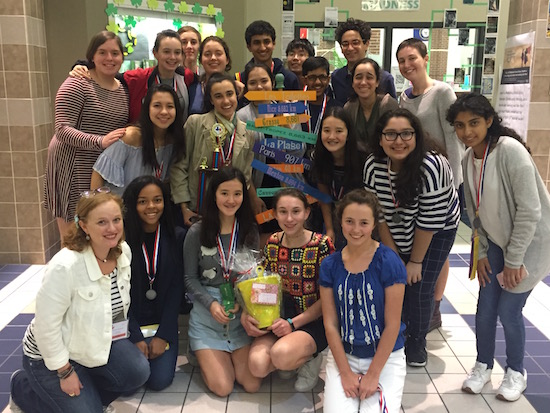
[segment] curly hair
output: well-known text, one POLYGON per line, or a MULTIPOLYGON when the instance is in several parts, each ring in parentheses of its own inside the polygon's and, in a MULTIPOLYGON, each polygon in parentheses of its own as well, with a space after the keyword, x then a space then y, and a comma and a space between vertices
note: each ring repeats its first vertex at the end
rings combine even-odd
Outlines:
POLYGON ((341 44, 342 36, 348 31, 357 31, 360 35, 364 43, 370 41, 371 35, 371 29, 369 25, 365 21, 357 19, 352 18, 348 18, 345 22, 339 24, 335 32, 335 37, 337 42, 341 44))
MULTIPOLYGON (((111 201, 115 201, 119 207, 122 215, 124 212, 124 205, 120 196, 110 192, 99 192, 93 191, 91 195, 87 196, 82 196, 77 203, 75 215, 75 225, 70 228, 68 236, 64 238, 62 246, 74 251, 81 252, 90 245, 90 240, 86 239, 87 235, 79 224, 82 220, 86 224, 90 213, 98 207, 103 204, 111 201)), ((122 252, 121 244, 124 240, 124 233, 123 233, 116 247, 111 248, 107 257, 109 259, 117 259, 122 252)))
POLYGON ((424 130, 419 119, 408 110, 400 108, 393 111, 386 112, 381 116, 376 125, 375 136, 380 138, 373 140, 372 148, 374 157, 379 160, 385 160, 387 155, 381 145, 379 140, 384 139, 381 134, 391 118, 403 118, 407 119, 411 127, 415 132, 415 147, 412 152, 408 155, 398 173, 395 183, 395 197, 401 206, 407 206, 413 204, 416 198, 420 193, 422 189, 423 177, 423 166, 424 159, 427 153, 431 153, 445 155, 442 149, 437 146, 424 130))
POLYGON ((381 213, 381 207, 377 197, 374 193, 370 192, 363 188, 359 188, 353 190, 348 193, 336 204, 335 213, 337 220, 341 225, 343 213, 346 207, 352 204, 366 205, 370 207, 372 211, 374 220, 374 228, 376 228, 378 224, 378 218, 381 213))

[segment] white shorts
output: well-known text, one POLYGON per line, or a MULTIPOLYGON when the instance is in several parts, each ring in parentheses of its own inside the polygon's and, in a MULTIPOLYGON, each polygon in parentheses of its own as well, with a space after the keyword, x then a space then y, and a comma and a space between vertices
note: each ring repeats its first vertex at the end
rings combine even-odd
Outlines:
MULTIPOLYGON (((379 393, 376 393, 372 396, 362 401, 358 398, 347 398, 341 383, 340 373, 331 351, 329 351, 327 359, 323 412, 328 413, 356 412, 365 413, 380 413, 379 393)), ((399 413, 401 410, 401 403, 405 380, 406 372, 406 364, 404 350, 403 348, 391 353, 380 375, 380 382, 386 402, 387 408, 389 413, 399 413)), ((371 358, 362 359, 352 355, 346 354, 350 367, 353 372, 362 374, 366 373, 372 360, 371 358)))

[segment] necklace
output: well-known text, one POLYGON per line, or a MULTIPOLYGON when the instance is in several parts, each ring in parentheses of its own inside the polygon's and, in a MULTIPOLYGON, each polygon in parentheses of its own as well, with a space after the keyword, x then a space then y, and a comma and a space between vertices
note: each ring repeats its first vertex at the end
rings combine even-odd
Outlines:
POLYGON ((94 255, 97 260, 101 262, 106 263, 108 260, 108 258, 102 259, 99 258, 95 253, 94 251, 94 255))

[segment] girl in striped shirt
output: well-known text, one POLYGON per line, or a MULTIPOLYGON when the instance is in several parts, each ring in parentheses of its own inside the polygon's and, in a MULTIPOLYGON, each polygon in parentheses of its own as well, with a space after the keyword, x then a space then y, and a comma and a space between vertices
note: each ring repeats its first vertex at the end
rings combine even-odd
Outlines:
POLYGON ((454 186, 451 168, 446 158, 436 146, 424 133, 418 118, 406 109, 399 109, 382 115, 376 127, 376 134, 379 138, 365 164, 364 171, 364 181, 366 189, 376 194, 382 206, 379 229, 381 241, 398 253, 406 264, 407 276, 404 309, 404 319, 407 326, 405 351, 408 365, 418 367, 426 365, 426 336, 434 306, 434 289, 437 278, 454 242, 460 216, 457 191, 454 186))

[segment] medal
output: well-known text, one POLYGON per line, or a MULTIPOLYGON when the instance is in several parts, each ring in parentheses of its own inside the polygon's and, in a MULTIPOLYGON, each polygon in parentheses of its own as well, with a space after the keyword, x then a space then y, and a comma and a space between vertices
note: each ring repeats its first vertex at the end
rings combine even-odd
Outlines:
POLYGON ((222 123, 216 123, 212 126, 211 130, 211 134, 218 139, 226 135, 226 130, 222 123))
POLYGON ((147 299, 152 301, 153 300, 156 298, 157 294, 155 290, 151 288, 145 294, 147 299))
POLYGON ((479 217, 477 216, 476 216, 473 221, 473 225, 475 229, 479 229, 481 226, 481 221, 479 217))
POLYGON ((402 222, 402 217, 396 212, 392 215, 391 219, 393 223, 398 224, 402 222))
POLYGON ((153 284, 155 280, 158 266, 158 255, 160 239, 160 223, 159 223, 156 230, 155 235, 155 239, 153 251, 153 261, 149 258, 146 247, 145 242, 142 243, 142 251, 144 256, 146 273, 148 278, 149 284, 149 290, 144 294, 148 300, 153 300, 156 298, 157 294, 153 288, 153 284))

